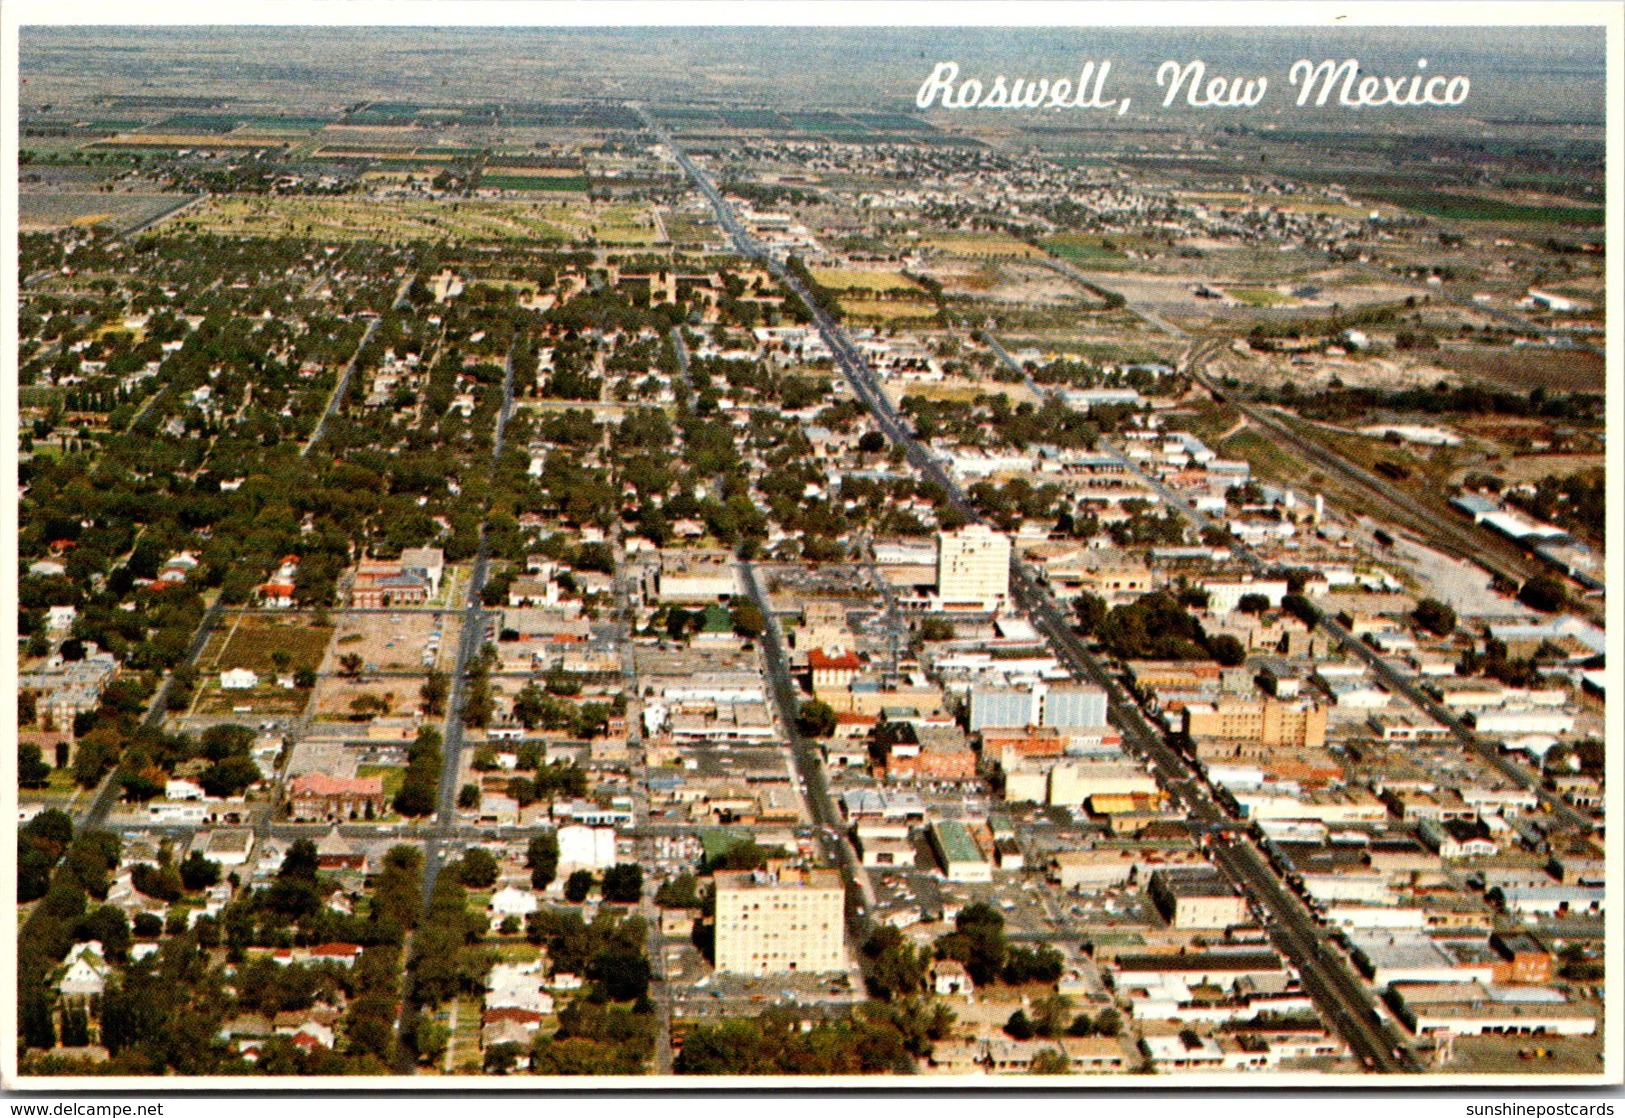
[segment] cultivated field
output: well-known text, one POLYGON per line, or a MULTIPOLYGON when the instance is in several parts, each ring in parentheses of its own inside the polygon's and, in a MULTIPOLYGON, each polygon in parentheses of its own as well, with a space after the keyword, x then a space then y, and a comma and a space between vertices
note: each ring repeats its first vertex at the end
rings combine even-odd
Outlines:
POLYGON ((841 298, 840 303, 843 314, 849 319, 877 319, 889 321, 902 320, 932 320, 936 314, 936 306, 931 303, 907 300, 882 300, 841 298))
POLYGON ((810 269, 812 276, 823 287, 839 291, 866 291, 871 292, 920 291, 919 285, 896 271, 853 269, 810 269))
POLYGON ((1035 258, 1044 256, 1043 251, 1008 234, 1002 233, 934 234, 924 239, 924 245, 946 255, 979 258, 1035 258))
POLYGON ((1526 391, 1536 387, 1562 391, 1577 391, 1599 393, 1605 391, 1605 363, 1601 355, 1579 350, 1554 350, 1531 347, 1503 348, 1447 349, 1432 356, 1433 362, 1452 372, 1480 378, 1494 386, 1526 391))
POLYGON ((70 226, 88 227, 106 224, 115 229, 130 228, 159 215, 183 202, 186 196, 167 194, 74 193, 22 194, 18 198, 18 227, 22 232, 54 230, 70 226))
POLYGON ((301 237, 388 241, 437 240, 579 242, 594 239, 604 243, 636 245, 654 243, 657 229, 648 207, 629 205, 560 204, 514 200, 442 201, 426 199, 305 198, 291 197, 251 198, 211 198, 187 213, 179 229, 230 236, 301 237))

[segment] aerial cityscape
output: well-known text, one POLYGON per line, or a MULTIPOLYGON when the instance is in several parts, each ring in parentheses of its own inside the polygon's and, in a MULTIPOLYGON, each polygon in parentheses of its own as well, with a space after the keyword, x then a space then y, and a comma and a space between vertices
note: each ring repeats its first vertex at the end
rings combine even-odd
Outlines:
POLYGON ((1605 1055, 1605 50, 1601 27, 1470 29, 22 28, 17 90, 17 1073, 38 1088, 62 1077, 270 1077, 1029 1076, 1255 1086, 1288 1076, 1601 1082, 1605 1055))

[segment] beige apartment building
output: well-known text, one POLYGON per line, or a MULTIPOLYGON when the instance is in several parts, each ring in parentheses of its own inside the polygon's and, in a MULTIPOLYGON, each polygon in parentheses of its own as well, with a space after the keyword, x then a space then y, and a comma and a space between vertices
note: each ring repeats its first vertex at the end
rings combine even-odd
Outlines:
POLYGON ((1265 749, 1285 747, 1301 749, 1318 749, 1324 747, 1327 721, 1327 710, 1317 704, 1287 704, 1274 699, 1258 700, 1221 700, 1214 704, 1191 704, 1185 708, 1185 732, 1193 739, 1219 739, 1225 741, 1244 741, 1265 749))
POLYGON ((1008 598, 1011 546, 1008 536, 979 524, 972 524, 954 532, 938 533, 938 594, 944 604, 978 604, 985 608, 994 608, 1008 598))
POLYGON ((833 972, 847 969, 844 948, 844 890, 839 873, 831 869, 807 870, 718 872, 715 876, 716 916, 716 969, 723 972, 758 976, 789 972, 833 972))

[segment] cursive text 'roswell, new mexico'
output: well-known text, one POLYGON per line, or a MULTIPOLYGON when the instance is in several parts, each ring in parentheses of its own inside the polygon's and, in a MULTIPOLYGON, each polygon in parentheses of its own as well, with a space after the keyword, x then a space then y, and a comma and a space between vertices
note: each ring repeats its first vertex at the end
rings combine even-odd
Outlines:
POLYGON ((989 86, 974 78, 955 84, 960 70, 956 62, 939 62, 917 92, 916 103, 920 109, 930 108, 940 97, 943 108, 1018 109, 1116 109, 1119 116, 1128 110, 1130 99, 1105 98, 1104 89, 1112 64, 1108 59, 1096 67, 1094 60, 1084 63, 1078 80, 1016 78, 1009 81, 1000 73, 989 86))
MULTIPOLYGON (((961 80, 958 62, 938 62, 915 95, 917 108, 1037 110, 1113 110, 1121 117, 1130 108, 1130 97, 1107 97, 1106 86, 1113 62, 1084 62, 1077 80, 996 76, 989 83, 975 77, 961 80)), ((1417 59, 1415 72, 1397 76, 1372 74, 1362 70, 1358 59, 1312 61, 1306 58, 1293 62, 1287 73, 1288 84, 1297 90, 1295 105, 1352 109, 1388 107, 1454 107, 1465 103, 1472 87, 1468 76, 1429 74, 1427 58, 1417 59)), ((1201 109, 1251 109, 1263 103, 1271 85, 1267 76, 1210 75, 1203 59, 1163 62, 1156 72, 1156 86, 1167 88, 1161 106, 1167 109, 1181 99, 1186 106, 1201 109)))

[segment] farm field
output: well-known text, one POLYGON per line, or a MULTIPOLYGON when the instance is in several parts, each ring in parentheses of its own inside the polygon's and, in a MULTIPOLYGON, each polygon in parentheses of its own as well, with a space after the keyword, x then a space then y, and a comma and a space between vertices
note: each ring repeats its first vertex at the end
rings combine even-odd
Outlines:
POLYGON ((129 228, 151 219, 184 202, 187 196, 174 194, 125 194, 73 192, 42 194, 21 193, 18 200, 18 226, 20 231, 45 231, 73 226, 84 227, 107 225, 114 229, 129 228))
POLYGON ((1581 350, 1555 350, 1532 347, 1500 348, 1445 348, 1431 356, 1431 362, 1454 373, 1478 377, 1496 386, 1526 391, 1534 387, 1563 391, 1604 392, 1606 384, 1605 361, 1600 355, 1581 350))
POLYGON ((890 292, 895 291, 920 291, 919 285, 899 272, 882 270, 810 268, 810 272, 821 286, 838 291, 890 292))
POLYGON ((899 300, 855 299, 843 298, 839 302, 844 315, 853 319, 910 320, 927 320, 935 318, 937 310, 933 303, 899 300))
POLYGON ((1043 251, 1009 234, 998 233, 972 234, 946 234, 930 235, 923 239, 922 244, 946 255, 985 258, 1038 258, 1044 255, 1043 251))
POLYGON ((311 236, 349 240, 376 239, 398 242, 418 240, 539 241, 556 243, 594 239, 611 244, 653 244, 658 233, 648 208, 630 205, 564 205, 513 200, 444 202, 426 199, 391 199, 385 202, 359 198, 212 198, 187 213, 182 230, 230 236, 281 237, 311 236))

